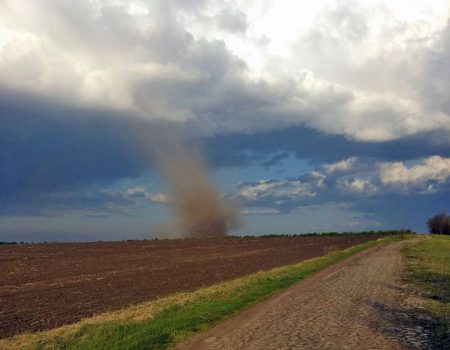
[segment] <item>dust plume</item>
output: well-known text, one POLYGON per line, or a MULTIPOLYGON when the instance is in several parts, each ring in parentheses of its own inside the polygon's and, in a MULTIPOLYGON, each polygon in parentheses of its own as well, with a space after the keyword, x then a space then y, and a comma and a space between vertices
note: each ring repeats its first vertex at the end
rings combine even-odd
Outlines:
MULTIPOLYGON (((161 172, 170 187, 170 203, 173 207, 176 217, 174 221, 167 224, 164 230, 181 231, 183 237, 201 238, 225 236, 229 230, 238 227, 240 220, 240 211, 238 206, 221 198, 208 178, 203 158, 199 150, 189 146, 173 133, 165 133, 164 138, 159 141, 157 145, 153 145, 153 151, 161 172)), ((174 232, 166 232, 170 235, 174 232)))

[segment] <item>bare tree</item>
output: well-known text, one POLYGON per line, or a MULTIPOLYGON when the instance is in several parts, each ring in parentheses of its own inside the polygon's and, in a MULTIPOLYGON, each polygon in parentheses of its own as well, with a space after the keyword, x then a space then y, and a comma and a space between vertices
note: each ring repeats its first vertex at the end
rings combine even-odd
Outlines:
POLYGON ((436 215, 431 218, 427 221, 427 225, 429 229, 429 232, 433 234, 439 234, 450 235, 450 216, 445 214, 446 213, 442 213, 437 215, 436 215))

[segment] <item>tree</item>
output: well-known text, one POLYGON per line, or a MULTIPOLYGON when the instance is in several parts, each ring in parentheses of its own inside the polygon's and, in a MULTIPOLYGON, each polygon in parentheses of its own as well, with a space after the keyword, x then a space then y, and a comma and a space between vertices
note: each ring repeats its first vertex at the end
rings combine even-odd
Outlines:
POLYGON ((431 218, 427 221, 427 225, 429 229, 429 232, 433 234, 439 234, 450 235, 450 216, 445 214, 446 213, 442 213, 437 215, 436 215, 431 218))

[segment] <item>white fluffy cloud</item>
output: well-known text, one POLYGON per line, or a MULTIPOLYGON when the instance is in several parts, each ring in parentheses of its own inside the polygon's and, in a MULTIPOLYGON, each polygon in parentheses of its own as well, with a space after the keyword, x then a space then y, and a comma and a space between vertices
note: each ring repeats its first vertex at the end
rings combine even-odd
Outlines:
POLYGON ((415 186, 419 185, 423 186, 428 185, 433 186, 434 183, 441 184, 446 182, 450 177, 450 158, 444 158, 437 156, 432 156, 415 165, 409 167, 405 166, 403 162, 386 163, 380 164, 380 179, 383 184, 395 186, 415 186))
POLYGON ((352 169, 357 159, 356 157, 352 157, 347 159, 346 159, 333 163, 329 164, 325 164, 324 167, 326 171, 326 173, 340 172, 345 171, 352 169))
POLYGON ((297 180, 263 180, 256 183, 244 184, 239 185, 239 191, 235 197, 241 199, 248 201, 255 201, 267 199, 274 199, 280 203, 285 200, 305 198, 310 198, 315 196, 315 193, 311 189, 310 184, 297 180))
POLYGON ((153 193, 149 192, 147 188, 143 186, 137 186, 139 187, 134 187, 121 191, 116 191, 126 198, 135 199, 145 199, 155 203, 167 204, 170 203, 171 199, 169 195, 162 193, 153 193))
POLYGON ((328 133, 345 135, 350 138, 374 141, 391 140, 422 132, 437 130, 450 130, 450 75, 448 62, 450 29, 448 22, 449 10, 448 2, 416 0, 412 2, 368 1, 319 1, 312 4, 281 1, 252 2, 244 1, 129 1, 87 0, 74 2, 7 0, 0 3, 0 87, 24 91, 78 106, 110 109, 129 115, 187 122, 202 133, 247 132, 300 124, 328 133))
POLYGON ((382 162, 360 161, 353 157, 334 164, 346 164, 350 161, 354 166, 348 167, 336 176, 334 180, 338 188, 345 191, 367 195, 380 194, 385 194, 394 191, 398 193, 410 194, 416 192, 423 193, 444 190, 450 178, 450 158, 445 158, 438 156, 429 156, 431 157, 408 162, 382 162))
POLYGON ((253 208, 251 207, 244 210, 243 209, 243 214, 248 215, 277 215, 281 213, 280 210, 272 208, 253 208))
POLYGON ((378 190, 376 186, 369 181, 371 180, 367 180, 356 178, 350 180, 346 179, 340 182, 339 184, 341 187, 343 189, 350 192, 359 193, 370 194, 374 193, 378 190))

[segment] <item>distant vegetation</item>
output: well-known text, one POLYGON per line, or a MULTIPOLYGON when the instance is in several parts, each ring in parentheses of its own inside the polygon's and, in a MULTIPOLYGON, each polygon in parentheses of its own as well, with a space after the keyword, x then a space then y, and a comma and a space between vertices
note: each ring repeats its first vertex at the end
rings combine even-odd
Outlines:
POLYGON ((286 234, 280 233, 261 235, 253 236, 255 235, 247 235, 243 236, 233 235, 228 236, 225 238, 259 238, 282 237, 293 237, 316 236, 331 236, 354 235, 402 235, 414 233, 409 229, 400 229, 398 230, 374 231, 347 232, 317 232, 294 234, 286 234))
POLYGON ((427 225, 429 229, 429 232, 433 234, 437 234, 450 235, 450 215, 446 215, 445 213, 441 213, 441 214, 436 215, 431 218, 427 221, 427 225))

